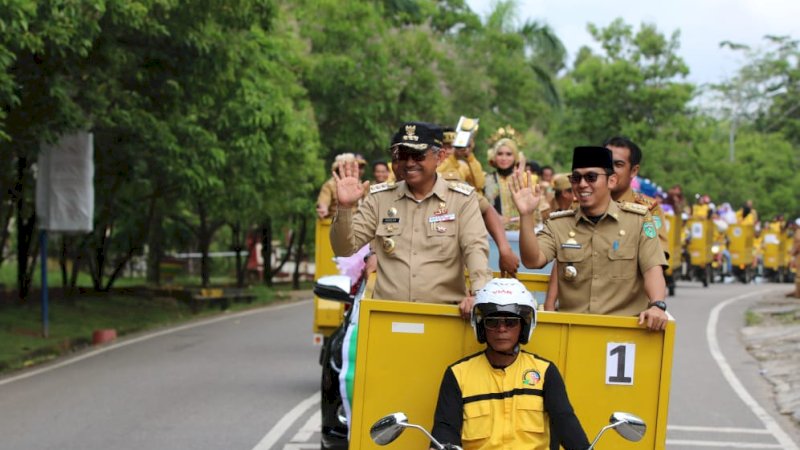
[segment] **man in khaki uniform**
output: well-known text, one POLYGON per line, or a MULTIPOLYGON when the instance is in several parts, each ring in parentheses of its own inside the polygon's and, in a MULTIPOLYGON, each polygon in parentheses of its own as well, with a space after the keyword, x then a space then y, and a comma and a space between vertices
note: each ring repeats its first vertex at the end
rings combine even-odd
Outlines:
POLYGON ((792 264, 795 269, 794 291, 786 295, 788 297, 793 297, 800 298, 800 218, 796 218, 793 226, 794 230, 793 243, 792 247, 790 251, 790 256, 793 257, 792 264))
MULTIPOLYGON (((319 219, 329 218, 334 216, 336 211, 338 201, 336 195, 336 183, 334 178, 330 178, 322 185, 317 202, 316 209, 319 219)), ((363 176, 366 162, 360 155, 356 155, 352 153, 344 153, 336 156, 331 168, 335 172, 340 164, 345 162, 356 161, 358 164, 360 176, 363 176)))
POLYGON ((527 187, 523 174, 517 171, 513 185, 514 200, 521 215, 520 247, 523 264, 527 267, 540 268, 553 259, 557 260, 560 309, 566 312, 639 316, 639 322, 652 330, 664 330, 667 322, 666 307, 663 296, 666 290, 662 267, 667 264, 657 237, 657 232, 647 208, 633 203, 616 203, 611 198, 611 191, 616 185, 617 177, 613 170, 611 151, 603 147, 578 147, 574 149, 571 181, 573 190, 579 200, 580 208, 553 213, 538 238, 533 231, 533 213, 543 197, 539 186, 527 187))
POLYGON ((612 200, 619 202, 628 202, 643 205, 648 209, 658 232, 659 240, 665 253, 669 259, 669 250, 668 239, 664 222, 664 213, 659 204, 655 199, 641 193, 634 192, 631 186, 633 179, 638 175, 642 158, 642 153, 640 148, 628 138, 617 136, 606 140, 604 146, 612 151, 612 160, 618 180, 617 185, 611 192, 612 200))
POLYGON ((413 122, 403 125, 393 139, 392 156, 393 168, 404 181, 376 185, 370 188, 370 193, 356 212, 353 207, 367 187, 359 181, 355 164, 342 165, 336 174, 339 208, 331 227, 331 243, 336 256, 349 256, 375 238, 378 266, 375 293, 376 298, 419 302, 459 303, 463 315, 468 316, 472 305, 472 295, 467 290, 464 277, 464 266, 468 268, 472 291, 482 288, 493 277, 488 268, 487 231, 481 219, 475 189, 463 183, 448 182, 436 174, 436 168, 443 158, 441 128, 432 124, 413 122))

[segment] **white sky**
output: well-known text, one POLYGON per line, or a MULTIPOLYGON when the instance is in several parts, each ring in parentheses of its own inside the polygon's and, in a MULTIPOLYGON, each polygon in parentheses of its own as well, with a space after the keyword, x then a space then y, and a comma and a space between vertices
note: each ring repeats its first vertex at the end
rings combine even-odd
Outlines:
MULTIPOLYGON (((800 0, 557 0, 517 0, 520 23, 527 19, 537 20, 549 24, 564 43, 568 51, 568 65, 571 66, 575 55, 581 46, 586 45, 597 48, 585 27, 590 22, 600 27, 604 27, 619 17, 637 30, 642 22, 655 24, 660 32, 669 37, 674 30, 681 30, 679 53, 691 70, 687 80, 698 84, 718 82, 731 77, 741 64, 741 59, 732 51, 718 47, 720 42, 726 40, 749 45, 755 48, 762 46, 764 34, 789 35, 796 39, 800 38, 800 0)), ((494 0, 466 0, 474 12, 484 18, 491 9, 494 0)))

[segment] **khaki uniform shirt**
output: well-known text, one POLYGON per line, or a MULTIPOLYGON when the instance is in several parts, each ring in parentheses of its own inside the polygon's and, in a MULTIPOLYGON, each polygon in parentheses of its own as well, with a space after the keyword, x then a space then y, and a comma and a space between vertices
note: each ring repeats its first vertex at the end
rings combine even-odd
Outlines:
MULTIPOLYGON (((457 170, 451 170, 446 167, 444 171, 440 165, 437 169, 437 172, 447 181, 465 181, 457 170)), ((478 192, 477 194, 478 198, 479 209, 482 216, 488 208, 492 207, 484 195, 478 192)))
POLYGON ((476 158, 473 153, 470 153, 466 161, 462 160, 458 160, 459 164, 459 170, 463 179, 469 184, 475 187, 482 193, 485 185, 485 174, 480 163, 476 158))
POLYGON ((640 204, 647 207, 657 230, 660 243, 665 254, 669 257, 669 244, 666 227, 664 225, 665 216, 661 206, 652 198, 643 194, 635 192, 630 188, 615 201, 622 202, 627 202, 640 204))
POLYGON ((338 201, 337 202, 336 185, 335 179, 331 177, 323 185, 318 196, 317 205, 327 205, 329 210, 327 217, 333 217, 336 213, 338 201))
POLYGON ((432 191, 421 201, 416 201, 404 182, 393 184, 386 183, 374 186, 366 199, 356 211, 352 209, 339 209, 331 227, 331 241, 334 252, 338 257, 351 255, 374 238, 378 264, 375 298, 383 299, 438 303, 460 302, 467 294, 463 266, 468 268, 472 291, 480 289, 491 279, 492 274, 488 267, 488 249, 487 232, 478 208, 477 197, 472 187, 462 183, 448 182, 439 175, 432 191))
POLYGON ((540 249, 548 260, 557 259, 558 275, 559 309, 564 312, 634 316, 647 308, 649 300, 645 292, 643 273, 655 266, 666 266, 666 261, 657 237, 655 226, 647 209, 639 205, 611 201, 605 215, 595 225, 578 208, 551 214, 538 238, 540 249), (574 278, 570 279, 569 274, 575 272, 574 278))

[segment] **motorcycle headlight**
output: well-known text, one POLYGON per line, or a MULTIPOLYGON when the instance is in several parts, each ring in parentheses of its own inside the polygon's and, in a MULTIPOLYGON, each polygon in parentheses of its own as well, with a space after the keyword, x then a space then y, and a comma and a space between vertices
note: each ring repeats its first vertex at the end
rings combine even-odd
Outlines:
POLYGON ((716 254, 719 253, 720 249, 718 245, 713 245, 711 249, 712 253, 716 254))

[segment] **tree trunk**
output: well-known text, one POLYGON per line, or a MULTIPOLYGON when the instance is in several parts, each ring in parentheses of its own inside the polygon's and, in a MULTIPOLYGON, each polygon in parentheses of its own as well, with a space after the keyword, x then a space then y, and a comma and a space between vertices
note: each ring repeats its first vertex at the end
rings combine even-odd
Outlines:
POLYGON ((306 226, 307 224, 305 215, 300 215, 299 236, 297 244, 297 249, 295 253, 295 266, 292 284, 294 289, 296 290, 300 288, 299 269, 304 256, 304 244, 306 236, 306 226))
POLYGON ((247 238, 242 236, 242 231, 241 222, 237 221, 230 225, 232 237, 232 248, 235 253, 236 251, 235 260, 236 282, 238 288, 243 288, 245 284, 245 268, 246 264, 243 264, 242 257, 242 253, 245 249, 244 241, 245 242, 247 238))
POLYGON ((35 241, 34 236, 36 220, 35 209, 29 217, 25 217, 25 192, 24 188, 25 182, 25 175, 28 168, 27 158, 20 156, 17 161, 17 179, 15 184, 14 193, 16 201, 17 223, 17 281, 18 297, 20 301, 24 302, 28 296, 31 285, 31 277, 27 274, 32 273, 29 269, 29 261, 31 254, 32 243, 35 241))
POLYGON ((163 225, 164 215, 160 207, 154 214, 154 216, 149 234, 148 244, 147 267, 147 281, 156 285, 160 285, 161 278, 160 267, 160 262, 163 257, 163 225))
POLYGON ((262 227, 262 255, 264 263, 264 282, 266 286, 271 287, 273 286, 272 279, 271 264, 272 244, 272 220, 268 217, 262 227))
POLYGON ((69 277, 67 267, 67 263, 69 259, 68 249, 69 247, 69 239, 66 233, 61 233, 61 246, 59 256, 59 265, 61 270, 62 282, 62 289, 66 292, 69 285, 69 277))
POLYGON ((198 231, 198 242, 201 253, 201 284, 204 288, 210 286, 210 265, 209 252, 211 241, 207 216, 205 206, 202 202, 198 202, 198 210, 200 221, 200 228, 198 231))

